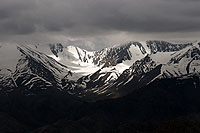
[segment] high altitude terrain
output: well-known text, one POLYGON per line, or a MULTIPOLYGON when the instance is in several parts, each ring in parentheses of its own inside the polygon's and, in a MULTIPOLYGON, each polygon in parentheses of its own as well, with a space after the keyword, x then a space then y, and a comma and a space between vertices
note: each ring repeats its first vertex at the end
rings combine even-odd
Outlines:
MULTIPOLYGON (((0 109, 5 119, 9 118, 8 125, 14 122, 18 125, 12 129, 21 132, 31 131, 40 132, 66 131, 76 132, 78 127, 82 131, 89 132, 104 131, 104 129, 117 130, 125 130, 121 123, 126 123, 131 120, 138 121, 157 120, 155 121, 172 120, 176 118, 182 118, 186 120, 190 120, 199 119, 200 103, 199 93, 200 89, 200 46, 198 42, 183 43, 179 44, 162 41, 146 41, 145 43, 135 42, 131 42, 118 46, 111 47, 96 51, 89 51, 76 47, 58 43, 54 44, 20 45, 1 45, 0 48, 0 102, 0 109), (53 125, 45 126, 54 122, 55 126, 53 125), (35 128, 46 126, 38 129, 36 131, 35 128), (121 126, 120 129, 115 129, 121 126), (95 125, 93 128, 92 123, 95 125)), ((159 129, 159 124, 152 124, 159 129)), ((4 130, 10 130, 5 128, 4 130)))

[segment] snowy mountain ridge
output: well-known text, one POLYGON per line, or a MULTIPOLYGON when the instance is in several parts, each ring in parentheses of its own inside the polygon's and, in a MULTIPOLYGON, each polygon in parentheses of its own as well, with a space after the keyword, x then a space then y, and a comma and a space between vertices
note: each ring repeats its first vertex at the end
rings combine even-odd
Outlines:
POLYGON ((15 46, 1 45, 0 51, 1 56, 6 58, 1 58, 0 71, 0 87, 4 88, 11 88, 4 91, 11 92, 13 87, 22 87, 28 95, 54 87, 61 90, 66 90, 71 94, 81 97, 117 98, 127 94, 132 91, 150 83, 159 78, 165 78, 180 77, 187 74, 195 73, 199 73, 200 67, 199 69, 200 52, 198 43, 173 44, 162 41, 146 41, 146 47, 144 43, 134 42, 126 43, 128 44, 103 49, 99 51, 89 51, 72 46, 66 46, 60 43, 54 44, 30 46, 15 46), (134 84, 134 89, 128 90, 130 84, 134 84), (12 52, 12 56, 8 56, 11 54, 12 52), (151 51, 150 53, 146 51, 151 51))
POLYGON ((141 43, 137 42, 130 42, 130 43, 118 46, 107 48, 105 48, 99 51, 89 51, 73 46, 68 46, 63 44, 57 43, 58 44, 37 45, 37 50, 41 51, 45 53, 59 62, 65 65, 75 73, 79 73, 80 75, 79 77, 94 73, 103 67, 109 67, 114 66, 112 67, 121 68, 117 70, 121 73, 126 69, 134 62, 139 59, 141 59, 145 57, 147 53, 141 43))
POLYGON ((200 45, 198 43, 194 43, 193 45, 184 49, 173 54, 173 56, 167 64, 163 66, 162 70, 163 74, 167 77, 174 77, 183 75, 193 73, 199 73, 200 71, 200 62, 199 64, 200 58, 200 45))

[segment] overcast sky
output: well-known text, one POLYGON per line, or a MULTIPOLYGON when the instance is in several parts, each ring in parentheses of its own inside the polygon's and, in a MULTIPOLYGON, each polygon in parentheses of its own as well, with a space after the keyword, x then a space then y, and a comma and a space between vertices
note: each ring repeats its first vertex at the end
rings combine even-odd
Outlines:
POLYGON ((0 43, 40 43, 69 42, 75 45, 78 45, 87 49, 97 49, 129 41, 133 41, 156 40, 198 40, 200 36, 200 0, 0 0, 0 43))

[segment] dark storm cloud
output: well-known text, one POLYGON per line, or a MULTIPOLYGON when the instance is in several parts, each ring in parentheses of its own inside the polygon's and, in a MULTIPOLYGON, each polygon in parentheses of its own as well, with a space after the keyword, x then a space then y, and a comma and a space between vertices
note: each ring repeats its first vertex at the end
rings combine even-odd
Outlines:
POLYGON ((9 37, 9 35, 15 35, 26 34, 59 32, 67 36, 76 37, 91 36, 112 34, 117 32, 140 33, 148 34, 149 33, 158 33, 156 34, 175 32, 199 32, 200 28, 199 24, 200 18, 199 11, 200 13, 200 4, 199 0, 0 0, 0 36, 9 37))

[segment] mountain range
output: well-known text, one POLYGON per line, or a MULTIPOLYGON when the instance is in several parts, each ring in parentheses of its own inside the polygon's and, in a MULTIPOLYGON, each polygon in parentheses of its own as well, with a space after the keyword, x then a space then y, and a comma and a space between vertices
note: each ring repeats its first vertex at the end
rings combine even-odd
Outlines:
MULTIPOLYGON (((77 121, 89 122, 94 121, 101 116, 103 120, 96 128, 91 130, 84 126, 84 131, 92 131, 107 126, 101 123, 112 120, 110 127, 114 127, 119 126, 119 123, 131 120, 168 120, 179 117, 185 117, 194 113, 198 114, 200 110, 197 106, 200 102, 197 94, 200 88, 200 44, 198 41, 186 43, 172 43, 164 41, 151 40, 144 43, 135 41, 120 45, 107 48, 97 51, 89 51, 73 46, 69 46, 61 43, 51 44, 21 45, 0 45, 0 84, 1 106, 0 111, 8 113, 11 116, 20 121, 20 125, 26 125, 23 131, 32 130, 65 118, 68 124, 72 124, 69 120, 74 122, 78 125, 77 121), (130 104, 133 108, 128 108, 130 104)), ((45 127, 36 130, 33 132, 44 132, 53 126, 51 124, 49 128, 45 127)))

